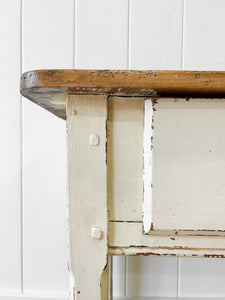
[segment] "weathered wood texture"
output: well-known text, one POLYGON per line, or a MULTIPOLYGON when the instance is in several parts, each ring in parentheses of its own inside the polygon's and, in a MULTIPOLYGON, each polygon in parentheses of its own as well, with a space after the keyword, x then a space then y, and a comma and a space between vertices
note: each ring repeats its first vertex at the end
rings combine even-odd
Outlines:
POLYGON ((133 96, 179 96, 181 95, 185 97, 192 96, 210 96, 225 97, 225 72, 218 72, 207 71, 203 72, 183 71, 132 71, 110 70, 37 70, 24 73, 21 77, 21 93, 26 97, 60 117, 66 119, 65 104, 68 93, 85 94, 107 94, 133 96))
POLYGON ((70 95, 68 102, 68 117, 67 121, 68 133, 68 152, 69 196, 69 226, 70 248, 70 268, 74 277, 74 296, 76 300, 84 300, 88 299, 99 300, 107 300, 108 270, 107 266, 108 261, 108 228, 106 166, 106 130, 107 108, 107 96, 101 96, 70 95))

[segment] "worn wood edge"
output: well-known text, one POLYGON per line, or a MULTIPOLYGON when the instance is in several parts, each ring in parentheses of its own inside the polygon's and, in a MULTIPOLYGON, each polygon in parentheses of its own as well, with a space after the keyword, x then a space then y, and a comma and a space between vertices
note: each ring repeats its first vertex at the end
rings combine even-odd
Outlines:
POLYGON ((151 222, 151 227, 149 232, 143 232, 144 234, 154 236, 170 235, 179 236, 194 236, 198 237, 211 236, 217 236, 224 237, 225 235, 225 230, 221 229, 197 229, 160 229, 154 228, 154 224, 152 223, 151 222))
POLYGON ((171 296, 167 297, 151 296, 142 296, 138 297, 126 296, 117 296, 113 298, 115 299, 113 300, 179 300, 177 299, 182 300, 215 300, 219 299, 220 300, 224 300, 224 298, 206 297, 172 297, 171 296))
POLYGON ((199 236, 188 235, 186 236, 170 234, 164 235, 149 235, 143 234, 143 226, 141 222, 136 223, 134 222, 109 222, 109 248, 133 248, 160 249, 173 249, 177 250, 188 249, 200 249, 203 251, 210 249, 210 251, 214 252, 214 250, 222 252, 225 250, 225 241, 224 236, 215 236, 207 235, 199 237, 199 236))
POLYGON ((45 109, 62 119, 66 120, 66 103, 68 96, 67 89, 65 88, 32 88, 30 89, 26 89, 21 92, 23 96, 45 109))
POLYGON ((172 248, 154 248, 143 246, 133 246, 129 247, 109 247, 109 254, 112 255, 121 255, 130 256, 134 255, 141 256, 165 256, 174 257, 172 256, 181 257, 195 257, 216 258, 225 258, 225 249, 211 249, 185 248, 180 249, 172 248))
POLYGON ((152 159, 153 139, 153 112, 154 106, 153 108, 152 100, 146 100, 144 104, 144 114, 143 147, 143 201, 143 227, 144 233, 149 233, 152 228, 152 169, 153 163, 152 159))
POLYGON ((21 75, 21 92, 26 89, 35 88, 41 88, 45 87, 52 88, 66 88, 73 93, 92 93, 100 94, 98 93, 121 94, 130 95, 138 93, 138 95, 157 95, 161 96, 166 95, 181 95, 185 96, 192 95, 221 95, 225 96, 225 71, 160 71, 144 70, 140 71, 136 70, 68 70, 35 70, 26 72, 21 75))
POLYGON ((161 97, 165 96, 200 97, 225 97, 225 71, 159 71, 145 70, 141 71, 135 70, 71 70, 35 70, 26 72, 21 75, 20 86, 21 94, 27 98, 60 117, 66 119, 66 97, 68 93, 81 94, 103 94, 125 96, 138 96, 161 97))

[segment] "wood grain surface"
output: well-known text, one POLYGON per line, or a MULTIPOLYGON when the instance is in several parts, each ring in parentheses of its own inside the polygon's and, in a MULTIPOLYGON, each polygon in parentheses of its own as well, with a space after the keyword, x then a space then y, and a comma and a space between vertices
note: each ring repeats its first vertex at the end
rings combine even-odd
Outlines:
POLYGON ((225 93, 225 71, 144 71, 120 70, 37 70, 35 71, 28 71, 21 76, 21 91, 22 95, 33 101, 61 118, 66 119, 66 113, 65 104, 68 93, 81 94, 103 94, 129 96, 149 96, 153 97, 164 96, 203 97, 224 97, 225 93))

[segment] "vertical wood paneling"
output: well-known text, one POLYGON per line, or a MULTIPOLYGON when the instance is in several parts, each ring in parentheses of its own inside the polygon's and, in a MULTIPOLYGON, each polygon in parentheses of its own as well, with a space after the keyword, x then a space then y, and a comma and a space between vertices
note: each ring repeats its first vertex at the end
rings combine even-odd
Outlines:
POLYGON ((177 69, 177 70, 181 68, 182 28, 182 0, 144 0, 140 1, 132 0, 130 2, 130 68, 133 69, 177 69))
MULTIPOLYGON (((23 108, 23 216, 24 230, 23 234, 24 288, 25 292, 37 291, 42 292, 63 292, 68 293, 69 286, 68 281, 67 261, 66 186, 66 141, 65 122, 59 119, 28 101, 24 99, 23 108)), ((35 1, 23 0, 23 70, 42 68, 73 68, 73 0, 39 0, 35 1)))
POLYGON ((21 192, 20 169, 21 146, 20 145, 20 99, 19 88, 20 66, 20 0, 10 0, 6 1, 0 1, 0 35, 1 41, 0 60, 1 104, 0 132, 1 138, 0 146, 1 150, 0 163, 1 168, 0 177, 0 193, 1 197, 0 204, 0 292, 6 290, 17 291, 21 291, 21 217, 20 210, 21 192))
POLYGON ((225 4, 224 0, 189 0, 185 1, 184 20, 184 68, 187 70, 225 70, 225 42, 224 38, 225 32, 225 17, 224 19, 225 4))
POLYGON ((177 294, 177 258, 169 258, 147 257, 134 257, 130 256, 127 262, 127 296, 134 297, 175 297, 177 294))
POLYGON ((225 259, 213 259, 203 258, 199 259, 193 258, 182 258, 180 262, 181 277, 180 280, 180 297, 224 297, 225 293, 225 287, 224 283, 225 279, 225 271, 224 273, 225 265, 225 259))
POLYGON ((109 69, 127 69, 127 46, 128 0, 115 0, 111 1, 99 0, 76 0, 75 14, 75 26, 76 30, 75 37, 75 56, 76 68, 109 69))
POLYGON ((113 256, 113 275, 112 279, 113 285, 113 297, 120 297, 125 296, 126 286, 126 276, 125 269, 126 271, 125 258, 122 256, 113 256))

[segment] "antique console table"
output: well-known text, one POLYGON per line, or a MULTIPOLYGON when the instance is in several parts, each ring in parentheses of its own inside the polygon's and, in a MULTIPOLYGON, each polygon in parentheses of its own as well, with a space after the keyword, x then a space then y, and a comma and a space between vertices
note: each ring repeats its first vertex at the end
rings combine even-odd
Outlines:
POLYGON ((38 70, 24 73, 21 78, 21 94, 67 122, 68 148, 69 234, 70 238, 70 268, 74 276, 74 298, 84 300, 103 300, 108 298, 109 255, 144 255, 210 257, 225 257, 225 72, 153 71, 67 70, 38 70))

